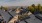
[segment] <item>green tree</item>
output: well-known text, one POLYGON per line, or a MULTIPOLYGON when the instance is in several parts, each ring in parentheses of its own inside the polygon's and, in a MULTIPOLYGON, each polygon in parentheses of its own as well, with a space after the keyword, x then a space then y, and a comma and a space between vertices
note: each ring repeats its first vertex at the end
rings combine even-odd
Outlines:
POLYGON ((35 8, 35 4, 30 5, 35 8))
POLYGON ((8 9, 9 8, 5 8, 4 6, 4 10, 7 11, 8 9))
POLYGON ((41 6, 42 5, 38 4, 38 11, 40 11, 41 6))
POLYGON ((28 9, 33 13, 34 13, 36 9, 34 4, 31 5, 31 7, 30 5, 28 9))
POLYGON ((1 10, 5 7, 1 6, 1 10))

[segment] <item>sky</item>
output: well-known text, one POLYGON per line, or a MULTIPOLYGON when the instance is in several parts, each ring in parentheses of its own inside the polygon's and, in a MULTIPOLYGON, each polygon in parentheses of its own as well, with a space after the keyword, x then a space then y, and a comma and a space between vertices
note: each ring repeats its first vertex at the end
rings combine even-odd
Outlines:
POLYGON ((28 6, 33 4, 37 5, 35 4, 41 4, 42 6, 42 0, 0 0, 0 6, 28 6))

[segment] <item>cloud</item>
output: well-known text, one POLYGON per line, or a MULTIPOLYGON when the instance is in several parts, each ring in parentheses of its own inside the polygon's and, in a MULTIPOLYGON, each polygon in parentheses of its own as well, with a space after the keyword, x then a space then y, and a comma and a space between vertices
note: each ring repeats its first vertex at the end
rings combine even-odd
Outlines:
POLYGON ((1 0, 0 5, 6 6, 4 5, 11 6, 28 6, 34 4, 35 4, 35 5, 39 3, 42 4, 42 0, 1 0))

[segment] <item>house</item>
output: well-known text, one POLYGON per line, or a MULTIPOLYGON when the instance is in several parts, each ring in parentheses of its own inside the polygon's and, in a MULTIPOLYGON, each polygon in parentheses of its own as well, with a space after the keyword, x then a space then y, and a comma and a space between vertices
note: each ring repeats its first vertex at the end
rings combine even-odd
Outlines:
POLYGON ((8 22, 11 16, 6 12, 2 10, 0 10, 0 14, 1 14, 4 20, 5 21, 7 22, 5 23, 9 23, 8 22))
MULTIPOLYGON (((9 22, 10 23, 14 23, 15 20, 15 22, 19 21, 19 18, 18 18, 20 15, 23 16, 19 13, 21 12, 21 8, 17 8, 15 11, 9 12, 13 17, 9 22), (15 19, 15 17, 16 17, 16 18, 15 19)), ((22 11, 22 13, 23 13, 23 12, 22 11)))
POLYGON ((26 23, 27 22, 27 23, 42 23, 42 21, 36 18, 35 15, 31 14, 29 19, 25 19, 25 21, 23 20, 22 21, 19 21, 19 23, 26 23), (27 21, 25 22, 25 21, 27 21))

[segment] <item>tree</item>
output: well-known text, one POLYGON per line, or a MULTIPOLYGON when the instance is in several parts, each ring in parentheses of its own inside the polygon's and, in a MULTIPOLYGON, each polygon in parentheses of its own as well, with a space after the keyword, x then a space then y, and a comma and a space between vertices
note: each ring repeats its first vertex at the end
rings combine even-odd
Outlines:
POLYGON ((35 10, 35 5, 33 4, 32 6, 28 6, 28 10, 32 12, 33 14, 35 10))
POLYGON ((36 12, 35 4, 32 4, 32 6, 36 12))
POLYGON ((42 5, 38 4, 38 11, 40 11, 41 6, 42 5))
POLYGON ((5 8, 4 6, 4 10, 7 11, 8 9, 9 8, 5 8))
POLYGON ((35 4, 30 5, 35 8, 35 4))
POLYGON ((1 10, 5 7, 1 6, 1 10))
POLYGON ((42 12, 42 8, 41 6, 39 10, 40 12, 41 14, 42 12))

